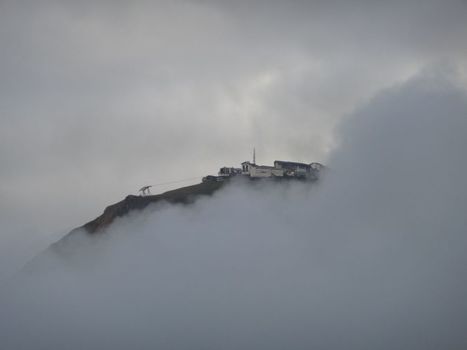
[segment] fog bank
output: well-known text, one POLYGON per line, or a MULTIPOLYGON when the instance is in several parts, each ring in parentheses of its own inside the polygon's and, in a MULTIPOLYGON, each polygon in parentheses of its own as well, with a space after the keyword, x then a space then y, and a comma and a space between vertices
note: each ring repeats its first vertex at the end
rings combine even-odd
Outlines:
POLYGON ((467 323, 466 232, 467 188, 464 183, 467 121, 467 98, 465 92, 443 74, 426 72, 411 81, 384 91, 346 118, 337 131, 339 146, 332 155, 327 174, 320 184, 245 185, 235 184, 191 206, 156 206, 116 221, 103 236, 76 238, 74 252, 67 258, 52 253, 43 259, 35 272, 19 277, 2 290, 0 305, 0 340, 2 349, 361 349, 466 349, 465 327, 467 323))

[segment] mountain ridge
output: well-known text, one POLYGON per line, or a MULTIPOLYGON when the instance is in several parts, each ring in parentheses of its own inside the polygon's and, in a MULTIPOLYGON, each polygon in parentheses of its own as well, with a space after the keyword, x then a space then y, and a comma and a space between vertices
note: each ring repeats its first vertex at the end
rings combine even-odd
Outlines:
POLYGON ((101 215, 79 227, 72 230, 59 240, 51 245, 50 248, 55 249, 59 248, 69 240, 73 236, 84 233, 91 235, 102 234, 108 226, 112 224, 114 220, 120 217, 124 217, 132 211, 144 209, 150 205, 162 202, 166 202, 170 204, 182 204, 186 205, 194 203, 198 199, 203 196, 210 196, 230 181, 217 182, 209 181, 193 185, 187 186, 164 192, 160 194, 143 196, 129 195, 122 200, 106 207, 101 215))

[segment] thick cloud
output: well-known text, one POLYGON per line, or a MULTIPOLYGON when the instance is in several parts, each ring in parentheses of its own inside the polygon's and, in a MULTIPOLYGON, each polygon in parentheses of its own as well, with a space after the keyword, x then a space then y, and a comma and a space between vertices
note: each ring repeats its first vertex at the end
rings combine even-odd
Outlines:
POLYGON ((444 60, 460 67, 459 73, 466 69, 466 1, 400 1, 385 3, 366 1, 46 1, 3 0, 0 5, 0 40, 2 51, 0 62, 0 216, 4 228, 1 237, 2 256, 7 256, 14 246, 25 247, 36 240, 44 246, 53 239, 49 232, 62 232, 91 218, 106 205, 147 184, 202 176, 220 166, 237 164, 250 157, 251 149, 256 146, 259 161, 269 163, 278 158, 306 161, 324 161, 336 142, 332 130, 341 117, 380 89, 407 78, 426 65, 444 60))
POLYGON ((330 157, 328 173, 320 184, 248 185, 237 183, 191 206, 158 206, 116 221, 103 236, 77 237, 66 257, 50 254, 42 258, 35 271, 16 280, 2 293, 0 328, 3 349, 113 349, 192 348, 255 349, 465 349, 467 342, 465 331, 467 316, 465 265, 467 189, 464 184, 467 119, 467 97, 464 90, 440 73, 426 73, 408 82, 384 91, 346 118, 338 130, 340 144, 330 157))

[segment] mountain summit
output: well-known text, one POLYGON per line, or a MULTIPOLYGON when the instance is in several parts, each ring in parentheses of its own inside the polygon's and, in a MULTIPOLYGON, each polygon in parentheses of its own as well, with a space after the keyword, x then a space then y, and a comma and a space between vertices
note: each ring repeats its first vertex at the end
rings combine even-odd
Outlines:
POLYGON ((194 203, 200 196, 209 196, 233 180, 252 182, 262 181, 260 182, 269 181, 279 182, 286 181, 304 181, 313 182, 318 180, 320 173, 325 167, 319 163, 310 163, 312 164, 276 160, 273 166, 259 165, 247 161, 242 163, 242 168, 228 167, 223 167, 219 169, 217 176, 211 175, 205 176, 199 184, 180 188, 155 195, 150 195, 148 190, 150 186, 144 186, 140 191, 140 196, 129 195, 121 201, 106 207, 103 213, 93 220, 73 230, 60 240, 50 247, 54 249, 63 247, 70 238, 76 235, 85 233, 93 235, 103 232, 117 218, 122 217, 134 210, 142 210, 151 204, 166 202, 170 204, 189 204, 194 203))

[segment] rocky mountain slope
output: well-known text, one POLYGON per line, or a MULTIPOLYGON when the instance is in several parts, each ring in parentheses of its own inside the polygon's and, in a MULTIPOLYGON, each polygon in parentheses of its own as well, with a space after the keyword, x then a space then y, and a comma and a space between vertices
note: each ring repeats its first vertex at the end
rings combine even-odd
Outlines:
MULTIPOLYGON (((75 237, 82 234, 95 235, 104 233, 106 227, 113 223, 115 219, 122 217, 135 210, 142 210, 152 204, 166 202, 170 204, 192 204, 202 196, 210 196, 225 185, 234 181, 244 181, 245 179, 241 178, 237 179, 227 178, 222 181, 204 181, 198 184, 180 188, 162 193, 163 194, 141 196, 129 195, 121 201, 106 207, 103 213, 93 220, 79 227, 74 229, 60 240, 50 246, 53 251, 60 253, 68 250, 68 248, 74 244, 68 244, 75 237)), ((293 178, 285 179, 278 178, 260 179, 252 179, 248 178, 250 184, 269 181, 279 182, 286 181, 309 181, 313 182, 319 179, 315 178, 306 180, 293 178)))
POLYGON ((100 216, 80 227, 74 229, 64 237, 56 243, 52 244, 51 248, 59 248, 69 240, 73 235, 86 233, 93 235, 104 232, 104 229, 110 225, 116 218, 126 216, 130 211, 137 210, 141 210, 152 204, 163 202, 174 204, 190 204, 196 201, 199 197, 211 195, 226 184, 229 181, 219 182, 209 181, 165 192, 161 194, 142 196, 129 195, 121 201, 108 206, 100 216))

